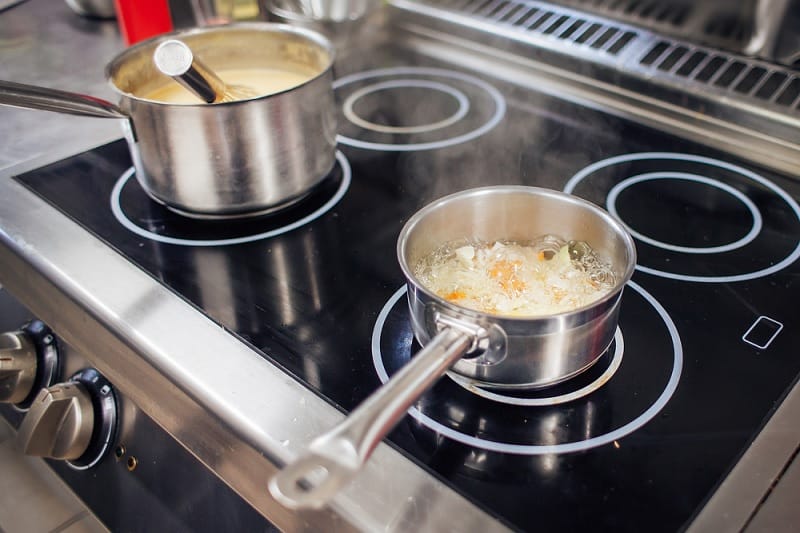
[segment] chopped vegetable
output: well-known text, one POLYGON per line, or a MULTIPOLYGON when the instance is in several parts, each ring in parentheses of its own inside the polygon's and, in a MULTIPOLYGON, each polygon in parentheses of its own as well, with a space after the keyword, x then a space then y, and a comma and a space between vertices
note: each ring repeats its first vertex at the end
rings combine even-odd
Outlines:
POLYGON ((600 298, 614 287, 615 279, 611 266, 601 261, 587 243, 580 241, 565 241, 550 234, 529 243, 503 242, 472 242, 458 246, 447 244, 426 257, 415 266, 415 274, 424 286, 446 300, 487 313, 516 316, 532 316, 552 314, 576 309, 600 298))

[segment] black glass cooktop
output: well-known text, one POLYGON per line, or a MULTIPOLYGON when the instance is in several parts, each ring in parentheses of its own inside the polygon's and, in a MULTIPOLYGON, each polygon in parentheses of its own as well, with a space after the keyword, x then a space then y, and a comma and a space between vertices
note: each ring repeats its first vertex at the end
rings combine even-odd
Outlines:
POLYGON ((137 183, 126 146, 122 140, 16 178, 319 394, 348 412, 419 349, 412 337, 395 247, 400 227, 417 209, 445 194, 485 184, 526 184, 566 190, 604 206, 627 224, 637 240, 638 270, 625 290, 617 334, 611 348, 590 371, 555 388, 526 393, 483 390, 448 375, 426 394, 389 438, 393 445, 513 528, 555 530, 674 531, 687 524, 751 441, 799 374, 797 312, 800 245, 799 183, 714 151, 631 122, 391 48, 375 50, 367 63, 340 65, 336 88, 341 124, 336 168, 307 198, 282 213, 231 222, 188 220, 149 200, 137 183))

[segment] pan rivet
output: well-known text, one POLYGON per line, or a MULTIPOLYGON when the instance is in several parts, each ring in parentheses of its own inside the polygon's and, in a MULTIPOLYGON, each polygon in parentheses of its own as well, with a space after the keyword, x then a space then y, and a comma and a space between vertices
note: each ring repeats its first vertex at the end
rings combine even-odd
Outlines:
POLYGON ((126 464, 129 471, 131 471, 135 470, 138 464, 138 460, 134 457, 130 456, 127 460, 126 464))
POLYGON ((116 447, 115 451, 115 455, 117 459, 120 459, 125 455, 126 449, 124 445, 120 445, 116 447))

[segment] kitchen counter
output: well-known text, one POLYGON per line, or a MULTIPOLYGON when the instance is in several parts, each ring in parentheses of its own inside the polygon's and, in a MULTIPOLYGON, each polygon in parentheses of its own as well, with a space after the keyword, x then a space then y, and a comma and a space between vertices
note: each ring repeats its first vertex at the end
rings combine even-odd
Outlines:
MULTIPOLYGON (((124 46, 115 21, 84 18, 72 11, 63 0, 27 0, 0 12, 0 79, 87 94, 114 101, 114 92, 104 79, 105 66, 124 46)), ((122 136, 119 120, 78 117, 65 114, 0 106, 0 138, 4 139, 0 147, 0 177, 5 177, 24 168, 41 165, 113 140, 122 136)))

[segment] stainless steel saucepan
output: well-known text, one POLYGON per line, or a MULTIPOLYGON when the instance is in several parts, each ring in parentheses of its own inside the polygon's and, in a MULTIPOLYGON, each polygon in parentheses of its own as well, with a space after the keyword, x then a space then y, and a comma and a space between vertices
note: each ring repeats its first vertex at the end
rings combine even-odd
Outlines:
POLYGON ((333 48, 328 40, 316 32, 280 24, 252 22, 185 30, 155 37, 126 49, 106 66, 106 77, 119 97, 118 105, 89 96, 10 82, 0 82, 0 104, 90 116, 123 119, 123 131, 128 142, 139 183, 152 198, 174 210, 197 218, 219 218, 255 215, 283 207, 302 197, 325 177, 335 163, 336 122, 332 81, 333 48), (159 44, 170 39, 180 39, 213 70, 274 70, 295 72, 307 80, 291 89, 252 98, 209 104, 199 101, 195 104, 168 103, 154 98, 154 92, 176 82, 157 69, 152 56, 159 44))
POLYGON ((534 389, 561 382, 589 368, 607 350, 615 333, 622 291, 634 272, 636 253, 633 239, 622 224, 598 206, 568 194, 541 188, 518 186, 498 186, 468 190, 445 197, 416 212, 401 230, 397 246, 398 260, 406 278, 413 331, 423 348, 381 388, 357 407, 340 425, 312 441, 306 452, 270 480, 269 489, 275 498, 289 508, 318 508, 326 504, 364 465, 373 450, 403 416, 409 407, 448 370, 493 388, 534 389), (604 297, 585 306, 559 314, 524 318, 500 316, 468 309, 445 300, 425 288, 413 273, 414 264, 444 244, 469 240, 530 242, 544 235, 556 235, 568 240, 584 241, 611 266, 615 277, 614 287, 604 297))

